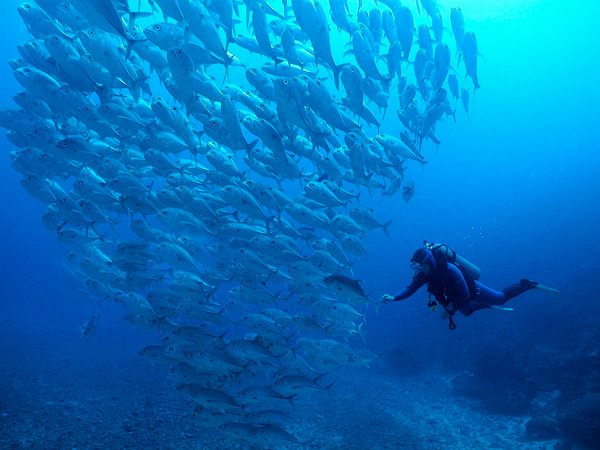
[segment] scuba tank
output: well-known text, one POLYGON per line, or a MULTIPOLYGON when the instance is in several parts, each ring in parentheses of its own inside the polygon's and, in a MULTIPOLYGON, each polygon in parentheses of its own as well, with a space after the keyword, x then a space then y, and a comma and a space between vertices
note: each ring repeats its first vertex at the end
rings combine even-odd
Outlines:
POLYGON ((431 251, 437 263, 438 262, 449 262, 454 264, 460 268, 470 277, 475 280, 479 279, 481 275, 481 270, 476 266, 459 255, 445 244, 435 244, 424 241, 424 246, 431 251))

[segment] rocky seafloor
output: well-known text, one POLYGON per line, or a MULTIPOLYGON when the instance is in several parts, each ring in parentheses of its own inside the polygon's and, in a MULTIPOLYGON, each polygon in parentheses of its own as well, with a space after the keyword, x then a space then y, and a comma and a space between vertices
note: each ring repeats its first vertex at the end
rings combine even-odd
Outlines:
MULTIPOLYGON (((19 336, 3 336, 0 349, 0 449, 206 449, 259 448, 201 427, 191 417, 193 404, 175 391, 162 366, 154 366, 136 355, 134 349, 124 345, 117 351, 118 336, 107 343, 99 337, 77 340, 74 346, 43 340, 41 336, 32 333, 19 336)), ((599 448, 600 399, 592 393, 566 405, 560 405, 560 394, 555 390, 540 392, 528 400, 529 406, 516 415, 492 413, 489 408, 493 401, 486 398, 487 392, 493 392, 493 397, 510 402, 523 396, 516 387, 512 392, 506 386, 481 384, 478 373, 462 371, 450 376, 437 373, 403 375, 396 369, 399 362, 391 351, 377 366, 370 369, 345 369, 328 393, 320 392, 296 402, 296 417, 300 420, 289 431, 305 442, 302 448, 331 450, 354 449, 420 449, 425 450, 466 449, 567 450, 599 448)))

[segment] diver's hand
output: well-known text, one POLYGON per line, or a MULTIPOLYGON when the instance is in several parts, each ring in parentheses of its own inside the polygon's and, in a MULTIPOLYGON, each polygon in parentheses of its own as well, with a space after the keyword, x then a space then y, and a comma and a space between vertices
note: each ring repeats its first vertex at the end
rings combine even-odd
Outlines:
POLYGON ((395 301, 394 300, 394 296, 388 294, 384 294, 381 298, 381 302, 386 303, 395 301))

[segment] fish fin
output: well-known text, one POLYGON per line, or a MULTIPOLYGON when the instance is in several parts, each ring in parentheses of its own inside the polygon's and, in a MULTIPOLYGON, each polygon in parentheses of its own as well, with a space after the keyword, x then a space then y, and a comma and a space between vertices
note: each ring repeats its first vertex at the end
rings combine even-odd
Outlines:
POLYGON ((340 74, 343 69, 347 64, 343 63, 344 64, 336 65, 333 68, 334 82, 336 87, 339 91, 339 82, 340 74))
POLYGON ((294 397, 296 397, 297 394, 293 394, 288 397, 285 397, 290 403, 292 407, 295 407, 295 405, 293 401, 294 397))
POLYGON ((390 219, 387 223, 382 225, 384 232, 388 238, 390 238, 389 231, 388 233, 388 228, 391 224, 392 223, 392 219, 390 219))
POLYGON ((329 395, 331 395, 330 388, 331 390, 331 388, 335 383, 335 381, 333 381, 333 382, 323 388, 324 389, 326 390, 329 395))
POLYGON ((246 148, 246 152, 249 158, 252 160, 252 151, 256 145, 259 141, 259 139, 257 139, 247 144, 246 148))
POLYGON ((366 333, 367 332, 363 331, 363 326, 364 326, 366 322, 361 322, 358 327, 358 331, 359 335, 365 344, 366 344, 366 333))

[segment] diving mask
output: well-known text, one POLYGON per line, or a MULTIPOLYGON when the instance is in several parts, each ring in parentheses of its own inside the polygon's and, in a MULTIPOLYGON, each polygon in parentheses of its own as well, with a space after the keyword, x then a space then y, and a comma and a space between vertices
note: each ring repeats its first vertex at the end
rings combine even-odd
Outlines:
POLYGON ((419 263, 415 261, 411 261, 409 265, 411 269, 412 269, 417 272, 419 272, 421 271, 423 267, 422 264, 419 263))

